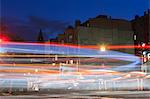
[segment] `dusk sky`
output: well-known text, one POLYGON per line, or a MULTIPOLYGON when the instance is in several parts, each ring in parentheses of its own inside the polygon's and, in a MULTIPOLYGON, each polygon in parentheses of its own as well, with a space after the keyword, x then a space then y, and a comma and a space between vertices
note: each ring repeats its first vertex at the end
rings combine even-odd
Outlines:
POLYGON ((101 14, 104 15, 108 15, 113 17, 111 18, 118 18, 130 20, 133 19, 136 14, 139 15, 143 15, 144 11, 146 11, 149 7, 150 9, 150 0, 0 0, 0 9, 1 25, 6 25, 9 31, 20 36, 22 36, 26 37, 26 39, 30 40, 34 38, 35 39, 40 28, 42 28, 45 33, 46 36, 51 38, 56 36, 56 34, 61 33, 63 33, 65 27, 69 25, 73 25, 75 20, 79 19, 83 22, 88 19, 94 17, 101 14), (31 37, 27 37, 28 33, 30 33, 31 37))

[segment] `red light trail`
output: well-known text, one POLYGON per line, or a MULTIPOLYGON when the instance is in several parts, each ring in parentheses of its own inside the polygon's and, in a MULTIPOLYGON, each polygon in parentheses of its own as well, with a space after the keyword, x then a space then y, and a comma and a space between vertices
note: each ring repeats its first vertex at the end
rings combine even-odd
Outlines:
MULTIPOLYGON (((102 46, 94 45, 82 45, 68 44, 64 44, 49 42, 51 43, 35 43, 21 42, 8 42, 10 41, 6 38, 1 38, 3 39, 0 39, 1 44, 10 44, 25 45, 34 45, 32 46, 37 45, 42 45, 47 46, 51 45, 63 47, 79 48, 83 48, 94 49, 100 49, 101 47, 102 46)), ((103 47, 107 48, 105 49, 107 50, 111 50, 115 49, 113 50, 120 49, 135 49, 133 48, 142 49, 150 49, 150 45, 145 45, 144 47, 142 46, 128 45, 108 45, 103 47)))

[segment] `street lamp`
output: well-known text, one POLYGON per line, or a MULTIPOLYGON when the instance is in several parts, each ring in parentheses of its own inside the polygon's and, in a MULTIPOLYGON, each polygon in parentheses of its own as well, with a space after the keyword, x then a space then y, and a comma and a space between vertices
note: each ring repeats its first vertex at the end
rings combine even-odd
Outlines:
POLYGON ((106 47, 105 46, 101 46, 100 49, 100 51, 105 52, 106 51, 106 47))

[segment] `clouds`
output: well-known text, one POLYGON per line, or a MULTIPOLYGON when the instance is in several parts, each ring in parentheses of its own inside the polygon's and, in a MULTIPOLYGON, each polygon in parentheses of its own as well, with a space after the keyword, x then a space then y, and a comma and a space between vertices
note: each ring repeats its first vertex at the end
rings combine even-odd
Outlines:
POLYGON ((69 24, 68 22, 64 22, 59 20, 50 20, 38 17, 39 16, 29 16, 29 22, 31 25, 37 27, 35 28, 47 29, 53 32, 64 31, 65 27, 69 24))
POLYGON ((69 23, 67 22, 65 22, 57 20, 50 20, 46 19, 36 16, 30 16, 24 19, 21 19, 13 17, 1 17, 1 28, 3 25, 3 32, 7 33, 6 32, 10 34, 10 33, 21 37, 24 38, 25 38, 25 40, 31 41, 35 41, 37 37, 37 35, 40 29, 42 29, 45 34, 45 38, 48 39, 51 35, 52 34, 54 36, 58 34, 56 33, 63 33, 63 32, 65 28, 69 23), (7 28, 4 28, 5 27, 7 28))
POLYGON ((18 19, 20 18, 12 17, 1 17, 1 27, 6 27, 4 28, 3 29, 2 33, 9 35, 13 35, 17 37, 17 36, 26 40, 27 40, 31 41, 35 39, 34 34, 36 32, 35 29, 36 28, 34 28, 30 25, 24 20, 18 19))

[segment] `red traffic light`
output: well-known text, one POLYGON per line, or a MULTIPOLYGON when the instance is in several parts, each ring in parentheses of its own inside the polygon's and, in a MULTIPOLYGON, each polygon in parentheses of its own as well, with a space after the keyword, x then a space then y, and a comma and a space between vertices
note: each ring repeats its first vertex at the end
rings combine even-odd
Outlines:
POLYGON ((147 45, 144 43, 143 42, 142 47, 145 47, 147 45))
POLYGON ((9 41, 10 40, 6 37, 0 37, 0 43, 9 41))
POLYGON ((10 40, 9 36, 3 33, 0 33, 0 43, 5 42, 11 41, 10 40))

